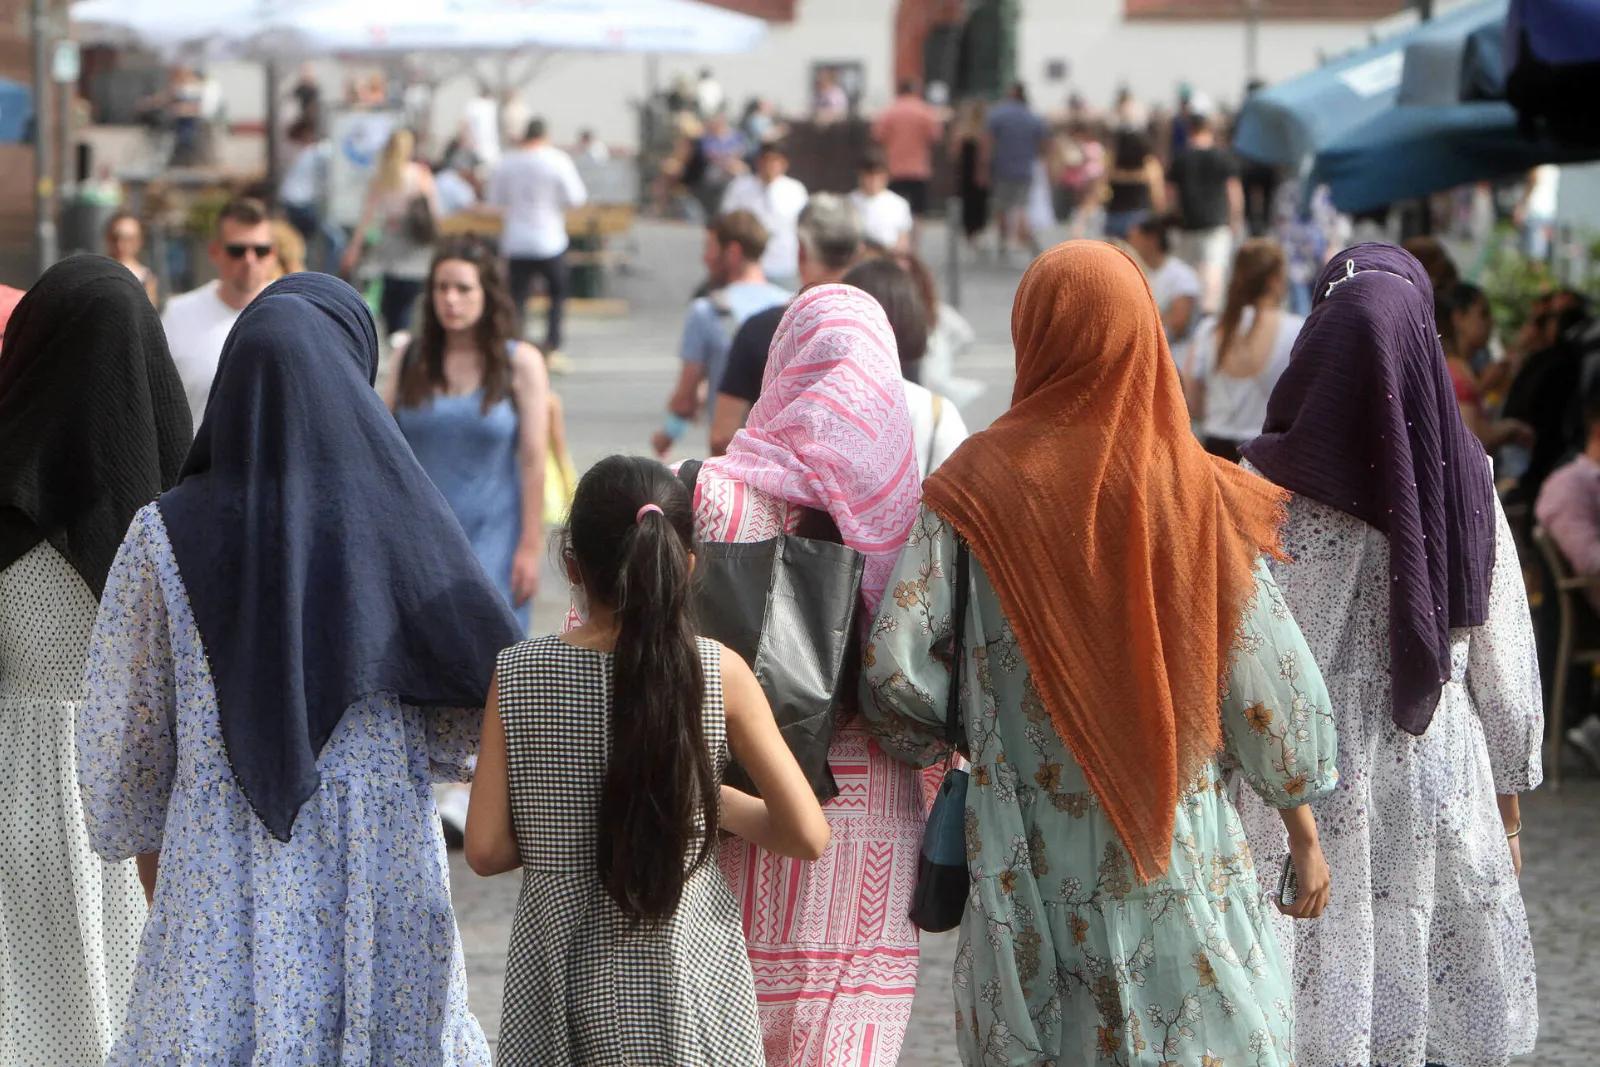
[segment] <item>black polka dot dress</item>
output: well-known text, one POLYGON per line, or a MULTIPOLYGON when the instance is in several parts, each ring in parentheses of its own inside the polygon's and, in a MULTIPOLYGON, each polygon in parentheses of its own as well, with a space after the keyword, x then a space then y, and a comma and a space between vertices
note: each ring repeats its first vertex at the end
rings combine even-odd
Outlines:
MULTIPOLYGON (((611 707, 609 654, 570 645, 554 636, 508 648, 498 659, 499 711, 505 729, 513 824, 523 864, 523 882, 511 936, 498 1063, 503 1067, 578 1063, 591 1067, 757 1067, 764 1063, 751 969, 741 929, 740 912, 713 857, 689 876, 676 914, 658 929, 633 928, 605 891, 596 872, 597 812, 608 761, 611 707)), ((719 777, 728 759, 720 677, 720 645, 703 639, 699 645, 708 685, 703 714, 705 735, 719 777)))
POLYGON ((43 542, 0 572, 0 1067, 82 1067, 103 1062, 122 1025, 146 906, 133 861, 107 865, 90 850, 77 781, 74 730, 82 695, 84 657, 98 605, 83 581, 54 548, 43 542))

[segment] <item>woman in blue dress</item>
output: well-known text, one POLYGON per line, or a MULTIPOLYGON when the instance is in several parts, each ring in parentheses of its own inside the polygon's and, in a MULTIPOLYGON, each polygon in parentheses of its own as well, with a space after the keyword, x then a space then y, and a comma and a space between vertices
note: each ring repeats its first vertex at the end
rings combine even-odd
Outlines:
POLYGON ((422 466, 448 502, 491 581, 501 589, 526 633, 532 598, 537 590, 543 545, 542 521, 549 419, 549 386, 543 361, 533 346, 516 339, 512 304, 497 256, 477 241, 447 242, 436 255, 430 269, 419 334, 402 351, 386 398, 400 428, 422 466))
POLYGON ((468 1010, 463 954, 451 903, 444 845, 429 785, 468 777, 496 653, 519 637, 515 621, 373 390, 379 349, 371 316, 354 289, 324 274, 296 274, 273 284, 242 313, 224 348, 206 412, 176 486, 137 513, 110 569, 86 660, 86 697, 77 729, 78 774, 91 846, 107 861, 138 855, 158 868, 153 901, 139 950, 124 1032, 108 1064, 313 1064, 489 1067, 484 1034, 468 1010))

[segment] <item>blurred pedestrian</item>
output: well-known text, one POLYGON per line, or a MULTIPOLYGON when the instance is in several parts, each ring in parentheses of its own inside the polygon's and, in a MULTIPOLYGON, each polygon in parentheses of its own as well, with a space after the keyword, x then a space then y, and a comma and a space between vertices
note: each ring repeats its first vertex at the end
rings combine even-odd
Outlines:
POLYGON ((463 778, 477 744, 494 654, 520 636, 513 619, 373 389, 379 342, 360 295, 327 274, 299 274, 279 281, 242 315, 220 364, 214 396, 176 486, 137 513, 109 576, 89 651, 88 692, 78 728, 79 775, 93 848, 107 859, 143 854, 158 872, 123 1033, 107 1062, 117 1066, 176 1061, 194 1050, 247 1049, 261 1061, 320 1060, 488 1067, 489 1048, 467 1005, 462 949, 450 901, 444 844, 428 786, 433 778, 463 778))
POLYGON ((1491 456, 1508 443, 1528 448, 1535 442, 1532 427, 1514 419, 1496 417, 1474 363, 1476 355, 1488 344, 1494 326, 1487 295, 1475 285, 1457 281, 1439 291, 1434 313, 1446 366, 1463 422, 1491 456))
POLYGON ((1247 239, 1234 258, 1226 298, 1219 314, 1200 323, 1186 367, 1191 415, 1208 452, 1237 463, 1240 447, 1260 434, 1274 387, 1288 366, 1293 345, 1305 319, 1286 310, 1287 264, 1281 248, 1271 239, 1247 239))
POLYGON ((1048 131, 1043 121, 1029 106, 1025 86, 1018 82, 1012 85, 1005 99, 990 108, 986 123, 986 153, 989 163, 991 196, 998 237, 997 249, 1002 259, 1006 256, 1008 238, 1013 237, 1033 255, 1038 253, 1038 242, 1030 217, 1030 196, 1037 178, 1035 165, 1040 161, 1048 131))
POLYGON ((1177 355, 1200 318, 1198 305, 1201 292, 1200 278, 1193 268, 1171 253, 1167 220, 1147 217, 1132 224, 1127 237, 1129 244, 1147 269, 1151 289, 1161 316, 1169 347, 1177 355))
MULTIPOLYGON (((914 220, 920 220, 930 208, 929 187, 933 172, 933 151, 943 137, 943 121, 940 111, 923 99, 916 82, 908 79, 901 82, 895 99, 878 117, 873 126, 873 136, 884 153, 890 190, 907 202, 914 220)), ((913 228, 913 246, 916 232, 913 228)))
POLYGON ((408 330, 417 302, 425 286, 440 209, 432 171, 415 157, 415 136, 402 126, 391 133, 367 187, 359 222, 341 260, 342 273, 349 276, 365 256, 381 278, 380 316, 386 330, 392 333, 408 330), (369 253, 366 245, 374 229, 379 233, 369 253))
POLYGON ((1263 560, 1276 552, 1284 496, 1261 479, 1211 460, 1193 439, 1156 308, 1137 266, 1119 249, 1083 240, 1049 250, 1024 275, 1016 301, 1017 393, 1011 410, 968 442, 935 473, 864 650, 863 711, 884 750, 920 766, 945 759, 947 714, 958 716, 959 744, 972 762, 965 807, 966 862, 971 880, 955 961, 956 1043, 963 1063, 1247 1063, 1287 1067, 1296 1033, 1284 1004, 1294 995, 1264 916, 1223 760, 1293 828, 1302 893, 1292 910, 1306 919, 1318 915, 1329 887, 1308 802, 1336 787, 1336 746, 1326 689, 1299 629, 1283 607, 1263 560))
POLYGON ((447 219, 471 210, 479 205, 481 196, 477 179, 475 161, 464 148, 447 153, 444 165, 435 175, 435 186, 442 219, 447 219))
POLYGON ((500 161, 502 144, 500 111, 492 87, 485 81, 479 81, 475 95, 464 105, 462 119, 471 147, 483 166, 492 170, 500 161))
POLYGON ((1108 191, 1105 203, 1105 237, 1115 239, 1127 239, 1134 225, 1164 212, 1167 206, 1164 170, 1152 147, 1148 135, 1136 129, 1120 128, 1113 135, 1111 168, 1108 173, 1108 191))
POLYGON ((930 315, 927 303, 911 273, 890 256, 878 256, 857 265, 844 277, 844 284, 855 286, 875 299, 883 309, 894 337, 913 429, 914 447, 920 478, 924 479, 944 462, 969 435, 960 413, 948 399, 921 384, 921 368, 927 349, 930 315))
MULTIPOLYGON (((1389 245, 1360 245, 1337 254, 1317 281, 1315 303, 1270 403, 1264 434, 1244 448, 1246 460, 1289 493, 1282 554, 1271 565, 1285 608, 1299 620, 1314 658, 1326 666, 1338 732, 1338 789, 1312 802, 1333 881, 1328 909, 1314 925, 1272 919, 1293 977, 1296 1062, 1305 1067, 1379 1063, 1504 1065, 1534 1049, 1538 1017, 1532 941, 1520 890, 1522 818, 1518 795, 1539 785, 1543 716, 1537 659, 1518 553, 1494 489, 1491 465, 1460 418, 1436 336, 1429 280, 1418 261, 1389 245)), ((1240 810, 1258 868, 1272 872, 1283 860, 1282 830, 1246 796, 1240 810)))
POLYGON ((1212 313, 1219 307, 1236 238, 1244 232, 1244 200, 1237 159, 1217 143, 1212 114, 1197 101, 1192 101, 1188 126, 1190 133, 1188 146, 1173 159, 1168 175, 1169 199, 1177 215, 1180 232, 1178 255, 1200 273, 1203 288, 1200 308, 1212 313))
POLYGON ((597 138, 591 129, 586 128, 579 131, 577 146, 577 160, 593 164, 603 164, 609 162, 611 158, 611 152, 605 143, 597 138))
POLYGON ((544 543, 542 519, 548 438, 548 379, 536 348, 517 339, 509 292, 497 257, 476 240, 458 238, 442 244, 431 265, 419 332, 396 355, 396 372, 386 384, 385 398, 402 433, 425 472, 444 497, 488 577, 526 632, 539 580, 544 543))
MULTIPOLYGON (((788 305, 784 302, 750 315, 734 334, 728 350, 727 363, 714 395, 710 442, 711 455, 723 455, 736 432, 743 427, 752 408, 761 394, 771 347, 788 305)), ((859 218, 846 197, 820 192, 810 198, 798 221, 797 234, 799 281, 803 289, 840 281, 863 253, 863 235, 859 218)))
POLYGON ((315 124, 302 119, 290 127, 287 134, 292 154, 279 186, 278 198, 289 221, 300 234, 307 247, 313 252, 312 261, 318 270, 332 273, 337 267, 345 245, 345 233, 328 217, 329 185, 333 149, 331 141, 320 135, 315 124))
POLYGON ((742 132, 733 126, 726 115, 718 113, 707 121, 704 133, 698 143, 703 166, 696 188, 696 193, 708 218, 714 217, 723 201, 728 185, 737 177, 747 172, 746 158, 752 149, 742 132))
POLYGON ((730 183, 722 199, 721 212, 748 211, 759 220, 768 233, 767 249, 762 259, 762 267, 768 279, 783 288, 794 289, 798 281, 798 250, 796 227, 799 216, 806 205, 808 196, 805 186, 788 175, 789 161, 787 151, 776 142, 760 146, 754 173, 741 175, 730 183))
POLYGON ((588 193, 572 159, 550 142, 545 121, 539 117, 530 121, 520 146, 493 170, 485 202, 500 210, 503 222, 500 250, 508 262, 511 297, 518 322, 523 323, 536 280, 542 280, 549 299, 543 353, 549 369, 560 374, 568 363, 562 349, 565 300, 568 294, 568 274, 565 256, 569 246, 566 218, 568 211, 587 203, 588 193))
POLYGON ((697 111, 703 120, 709 120, 715 116, 724 114, 726 109, 726 100, 724 91, 710 67, 701 68, 695 88, 695 102, 697 111))
POLYGON ((734 211, 721 215, 706 229, 702 259, 709 275, 709 292, 693 301, 686 316, 679 352, 680 376, 668 401, 665 425, 651 439, 656 454, 665 456, 700 414, 706 398, 716 399, 727 368, 730 342, 743 323, 756 313, 787 302, 792 292, 769 282, 760 264, 769 238, 761 223, 749 211, 734 211))
POLYGON ((840 82, 838 73, 831 68, 824 68, 817 73, 814 84, 811 109, 813 121, 820 125, 828 125, 842 121, 850 116, 850 97, 840 82))
POLYGON ((207 253, 219 277, 195 290, 169 298, 162 320, 173 360, 183 382, 195 427, 202 421, 223 346, 240 313, 280 272, 270 215, 262 201, 240 197, 226 203, 219 212, 207 253))
POLYGON ((513 646, 499 656, 469 814, 467 861, 481 876, 524 869, 523 887, 510 935, 499 1056, 504 1063, 658 1063, 760 1067, 764 1064, 755 995, 734 899, 714 860, 720 829, 797 860, 816 859, 827 843, 830 829, 750 667, 714 641, 696 637, 690 612, 695 515, 683 484, 657 462, 615 455, 594 467, 579 485, 563 554, 565 568, 587 607, 587 620, 573 631, 513 646), (761 793, 758 798, 719 784, 731 758, 748 770, 761 793))
POLYGON ((145 243, 145 228, 142 221, 137 215, 125 211, 116 213, 107 223, 104 230, 105 254, 127 268, 146 293, 152 305, 159 306, 159 281, 154 272, 142 262, 140 257, 145 243))
POLYGON ((857 188, 850 194, 850 201, 860 220, 865 240, 883 250, 892 253, 909 252, 913 245, 915 217, 912 207, 905 198, 890 188, 890 170, 885 154, 875 147, 866 153, 859 164, 857 188))
MULTIPOLYGON (((847 717, 837 724, 827 757, 841 794, 823 805, 833 837, 820 859, 806 864, 735 837, 724 840, 719 861, 741 912, 754 977, 767 1063, 772 1067, 831 1067, 836 1064, 894 1065, 909 1023, 916 981, 917 932, 908 915, 920 845, 922 796, 919 774, 892 761, 871 742, 859 718, 847 717)), ((726 456, 707 460, 697 476, 694 534, 703 541, 754 542, 794 529, 813 511, 826 512, 846 544, 866 557, 861 593, 863 617, 869 619, 884 596, 887 577, 908 533, 920 494, 912 428, 891 331, 879 304, 856 288, 828 284, 808 290, 791 304, 772 347, 765 386, 745 431, 735 435, 726 456)))
POLYGON ((0 542, 0 710, 7 724, 0 758, 0 937, 0 1065, 7 1067, 71 1067, 104 1061, 122 1027, 146 905, 134 861, 103 862, 93 853, 78 781, 75 741, 82 704, 84 662, 101 595, 120 542, 136 511, 174 483, 191 439, 188 405, 157 316, 144 290, 121 266, 99 256, 72 256, 47 270, 1 326, 6 337, 0 372, 0 542))
POLYGON ((985 159, 985 132, 987 120, 986 106, 981 99, 970 99, 961 103, 950 129, 951 153, 955 161, 955 185, 961 204, 961 228, 970 249, 976 250, 979 237, 988 228, 990 189, 988 168, 985 159))

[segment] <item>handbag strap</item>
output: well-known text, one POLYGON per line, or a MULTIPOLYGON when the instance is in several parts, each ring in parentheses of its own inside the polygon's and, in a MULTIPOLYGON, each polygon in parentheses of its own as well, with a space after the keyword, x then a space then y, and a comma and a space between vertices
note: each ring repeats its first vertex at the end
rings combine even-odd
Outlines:
MULTIPOLYGON (((831 515, 825 511, 809 508, 803 508, 793 536, 835 544, 844 545, 843 537, 831 515)), ((684 460, 678 467, 677 477, 688 490, 693 504, 698 478, 703 466, 703 460, 684 460)))
POLYGON ((952 620, 953 631, 951 650, 950 685, 947 700, 945 740, 953 746, 958 744, 961 736, 960 703, 960 687, 963 670, 965 645, 965 628, 968 602, 970 567, 970 556, 968 543, 957 535, 956 587, 952 620))

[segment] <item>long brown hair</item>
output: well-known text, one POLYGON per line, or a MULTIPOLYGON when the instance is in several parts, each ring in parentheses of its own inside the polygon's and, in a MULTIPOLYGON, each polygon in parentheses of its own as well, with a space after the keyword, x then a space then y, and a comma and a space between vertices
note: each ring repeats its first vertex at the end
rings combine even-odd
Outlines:
POLYGON ((1237 333, 1245 309, 1259 302, 1277 277, 1286 269, 1286 259, 1281 247, 1276 241, 1266 238, 1253 238, 1244 242, 1236 255, 1223 309, 1219 319, 1216 355, 1218 366, 1222 363, 1237 333))
POLYGON ((407 346, 399 378, 398 403, 400 407, 416 407, 425 403, 446 386, 443 362, 446 343, 445 331, 435 309, 433 289, 438 268, 446 261, 462 261, 475 267, 484 296, 484 310, 474 329, 483 366, 483 410, 485 414, 501 400, 511 396, 511 366, 509 346, 516 338, 514 309, 498 256, 481 241, 459 238, 445 242, 438 249, 430 266, 422 309, 420 334, 407 346))

